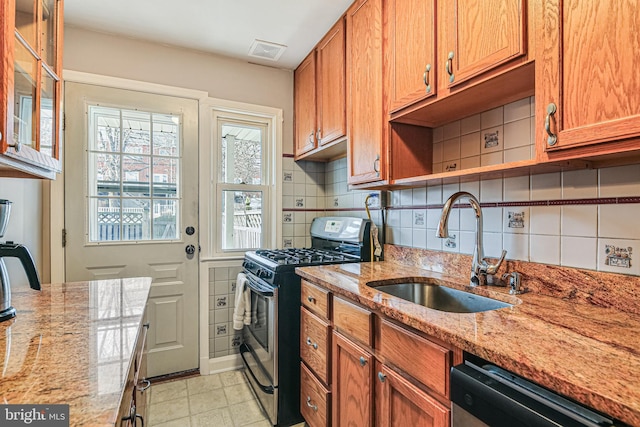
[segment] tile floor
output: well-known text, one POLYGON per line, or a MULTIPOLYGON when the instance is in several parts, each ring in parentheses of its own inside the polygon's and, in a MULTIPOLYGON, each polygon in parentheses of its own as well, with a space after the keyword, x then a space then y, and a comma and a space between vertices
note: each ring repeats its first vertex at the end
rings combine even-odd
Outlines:
MULTIPOLYGON (((242 371, 229 371, 221 373, 204 376, 193 377, 154 384, 150 387, 150 403, 148 411, 149 426, 158 427, 272 427, 263 413, 242 371)), ((295 427, 304 427, 303 423, 295 427)))

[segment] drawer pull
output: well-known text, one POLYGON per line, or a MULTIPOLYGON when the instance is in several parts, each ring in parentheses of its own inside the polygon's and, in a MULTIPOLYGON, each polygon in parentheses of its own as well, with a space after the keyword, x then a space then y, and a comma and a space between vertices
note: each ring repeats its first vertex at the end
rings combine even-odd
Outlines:
POLYGON ((547 142, 549 146, 554 146, 557 142, 557 136, 550 129, 551 125, 550 123, 552 118, 558 109, 554 103, 550 103, 547 107, 547 114, 545 118, 545 129, 548 135, 547 142))
POLYGON ((312 342, 310 337, 307 337, 306 342, 307 345, 311 346, 315 349, 317 350, 318 348, 318 344, 312 342))
POLYGON ((379 177, 380 175, 380 156, 379 153, 376 157, 376 158, 373 163, 373 167, 375 174, 376 172, 376 177, 379 177))
POLYGON ((145 379, 144 379, 140 382, 144 383, 144 386, 140 387, 140 386, 137 387, 138 391, 143 392, 147 390, 151 385, 151 383, 149 380, 145 379))
POLYGON ((308 296, 307 298, 308 302, 313 303, 317 300, 312 296, 308 296))
POLYGON ((313 410, 315 412, 317 412, 319 406, 311 404, 311 398, 309 395, 306 400, 306 402, 307 406, 313 410))
POLYGON ((383 383, 384 383, 386 379, 386 375, 381 372, 378 372, 378 378, 382 384, 383 383))
POLYGON ((367 362, 366 358, 362 356, 361 356, 359 360, 361 366, 365 366, 367 362))

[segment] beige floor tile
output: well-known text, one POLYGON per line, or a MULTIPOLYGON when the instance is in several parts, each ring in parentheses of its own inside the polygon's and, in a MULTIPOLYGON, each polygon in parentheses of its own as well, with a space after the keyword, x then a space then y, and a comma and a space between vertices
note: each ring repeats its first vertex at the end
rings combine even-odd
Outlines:
POLYGON ((191 427, 235 427, 231 417, 230 412, 228 407, 217 409, 196 415, 191 417, 191 427))
POLYGON ((225 387, 233 385, 241 384, 242 383, 246 383, 246 378, 241 370, 236 370, 234 371, 228 371, 218 374, 222 383, 225 387))
POLYGON ((190 410, 190 414, 194 415, 216 409, 222 408, 229 405, 225 396, 225 392, 222 388, 189 396, 188 398, 190 410))
POLYGON ((265 420, 250 424, 246 425, 246 427, 273 427, 273 426, 269 421, 265 419, 265 420))
POLYGON ((189 409, 187 397, 183 397, 177 399, 150 405, 149 412, 149 420, 150 425, 158 424, 169 421, 190 416, 189 415, 189 409))
POLYGON ((253 401, 244 402, 229 406, 231 416, 235 426, 245 426, 264 420, 265 417, 258 404, 254 399, 253 401))
POLYGON ((179 381, 175 381, 157 384, 158 385, 152 385, 150 389, 151 391, 151 404, 172 400, 178 398, 187 396, 187 389, 186 380, 181 380, 179 381))
POLYGON ((221 388, 222 384, 221 379, 218 374, 213 374, 211 375, 207 375, 191 378, 186 380, 188 393, 190 395, 199 394, 205 392, 210 391, 221 388))
POLYGON ((229 405, 235 405, 233 404, 249 401, 255 399, 253 394, 247 382, 240 384, 225 387, 223 389, 229 405))
POLYGON ((191 427, 190 417, 185 417, 187 418, 182 418, 166 422, 167 423, 154 424, 150 424, 150 427, 191 427))

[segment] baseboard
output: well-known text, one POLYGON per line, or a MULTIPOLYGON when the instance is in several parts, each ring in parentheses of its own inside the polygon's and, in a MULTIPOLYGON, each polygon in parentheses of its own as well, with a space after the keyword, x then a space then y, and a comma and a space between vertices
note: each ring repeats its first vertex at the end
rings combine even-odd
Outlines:
POLYGON ((202 375, 219 373, 222 372, 240 369, 242 366, 242 360, 239 354, 233 354, 231 355, 214 358, 208 360, 208 372, 205 374, 202 369, 202 363, 201 366, 201 373, 202 375))

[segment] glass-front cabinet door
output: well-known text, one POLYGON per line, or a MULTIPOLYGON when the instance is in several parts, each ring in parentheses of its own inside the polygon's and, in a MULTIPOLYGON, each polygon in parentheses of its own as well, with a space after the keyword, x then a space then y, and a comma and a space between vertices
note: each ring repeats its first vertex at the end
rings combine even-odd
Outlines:
POLYGON ((63 0, 0 0, 0 9, 3 19, 0 35, 0 50, 5 63, 0 73, 0 94, 2 102, 0 106, 0 176, 27 176, 53 179, 61 167, 60 156, 61 106, 61 56, 63 0))

